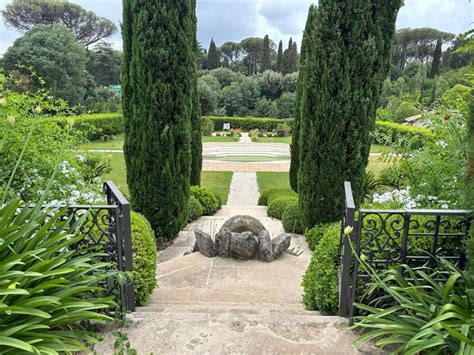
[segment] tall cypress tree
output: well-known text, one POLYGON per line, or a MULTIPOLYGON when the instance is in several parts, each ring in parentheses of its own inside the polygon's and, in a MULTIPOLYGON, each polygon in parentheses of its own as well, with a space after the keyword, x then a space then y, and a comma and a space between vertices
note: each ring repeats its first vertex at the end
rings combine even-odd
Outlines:
POLYGON ((314 5, 311 5, 308 12, 308 15, 302 41, 300 64, 300 70, 299 74, 296 94, 294 120, 292 132, 291 155, 291 160, 289 176, 290 184, 291 188, 296 192, 298 191, 298 186, 299 154, 299 141, 302 97, 303 89, 303 76, 306 54, 305 50, 308 45, 310 34, 310 32, 315 26, 314 22, 316 18, 315 15, 315 9, 314 5))
POLYGON ((297 43, 295 42, 293 42, 290 53, 289 60, 289 72, 292 73, 298 71, 298 58, 297 43))
POLYGON ((127 178, 133 209, 145 215, 150 222, 158 238, 163 241, 173 239, 178 233, 186 218, 189 194, 191 157, 191 120, 193 87, 195 71, 195 26, 193 1, 189 0, 157 0, 144 2, 139 0, 123 0, 123 62, 121 80, 123 91, 123 110, 125 122, 125 139, 124 148, 127 171, 127 178))
POLYGON ((300 152, 298 187, 301 221, 304 229, 321 223, 339 220, 344 200, 343 196, 344 180, 352 181, 355 202, 359 205, 363 197, 363 187, 371 143, 369 133, 374 126, 376 109, 383 82, 389 70, 391 45, 398 11, 402 4, 402 0, 382 2, 375 0, 356 0, 352 1, 321 0, 316 11, 316 19, 307 44, 303 77, 299 146, 300 152))
POLYGON ((439 38, 437 41, 435 49, 433 55, 433 57, 431 69, 429 77, 433 78, 437 75, 438 75, 440 67, 442 54, 442 40, 439 38))
POLYGON ((262 45, 262 57, 261 61, 260 72, 263 72, 271 68, 270 42, 269 37, 269 36, 265 34, 262 45))
MULTIPOLYGON (((194 38, 195 40, 195 49, 196 61, 192 86, 192 101, 191 124, 191 170, 190 181, 191 185, 200 185, 201 180, 202 160, 202 146, 201 123, 201 110, 199 100, 197 69, 197 58, 200 52, 199 45, 195 34, 194 38)), ((197 19, 196 19, 195 10, 193 13, 194 33, 197 34, 197 19)), ((196 0, 191 0, 193 9, 196 9, 196 0)))
POLYGON ((210 70, 218 68, 220 65, 220 58, 218 50, 215 43, 213 39, 211 39, 211 40, 208 53, 207 62, 207 69, 210 70))
POLYGON ((291 73, 291 54, 293 46, 293 41, 291 37, 290 37, 288 45, 288 48, 283 52, 282 67, 282 73, 285 74, 291 73))
POLYGON ((280 40, 278 48, 277 56, 276 71, 281 73, 282 72, 283 58, 283 47, 282 40, 280 40))

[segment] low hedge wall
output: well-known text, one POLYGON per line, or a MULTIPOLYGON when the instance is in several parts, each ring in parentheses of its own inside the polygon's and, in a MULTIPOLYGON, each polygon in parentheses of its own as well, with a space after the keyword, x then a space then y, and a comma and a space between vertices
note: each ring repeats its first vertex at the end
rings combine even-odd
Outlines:
POLYGON ((402 138, 412 138, 415 148, 422 146, 424 141, 428 139, 428 140, 433 139, 433 133, 429 129, 405 125, 400 124, 392 122, 384 121, 376 121, 376 128, 373 134, 374 142, 380 144, 386 144, 392 142, 398 142, 402 138))
POLYGON ((218 131, 223 130, 224 123, 230 123, 231 129, 235 129, 239 128, 244 131, 248 131, 256 129, 263 129, 268 131, 272 131, 276 129, 280 125, 286 123, 291 126, 293 120, 289 119, 263 118, 252 118, 230 117, 217 117, 207 116, 214 124, 214 128, 218 131))
MULTIPOLYGON (((106 114, 86 114, 77 116, 65 117, 58 116, 52 119, 62 125, 67 125, 73 122, 75 128, 84 132, 89 140, 95 140, 124 133, 124 122, 122 113, 108 113, 106 114)), ((411 126, 403 125, 397 123, 384 121, 376 121, 376 129, 373 133, 374 141, 380 144, 387 144, 386 138, 394 142, 398 141, 401 137, 415 137, 415 145, 422 145, 424 140, 433 138, 432 132, 428 129, 411 126)), ((224 123, 230 123, 231 129, 238 128, 244 131, 259 129, 270 131, 276 130, 278 126, 285 123, 291 126, 293 122, 293 119, 257 118, 224 117, 203 116, 203 122, 212 122, 216 131, 223 130, 224 123)))

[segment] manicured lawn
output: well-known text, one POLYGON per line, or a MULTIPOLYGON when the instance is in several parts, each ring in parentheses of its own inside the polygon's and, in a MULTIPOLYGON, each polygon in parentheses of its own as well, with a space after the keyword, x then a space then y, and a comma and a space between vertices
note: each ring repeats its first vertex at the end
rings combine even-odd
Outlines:
POLYGON ((371 153, 390 153, 394 152, 394 148, 390 146, 386 146, 377 144, 372 144, 371 149, 371 153))
MULTIPOLYGON (((286 188, 290 189, 289 180, 289 172, 257 172, 257 180, 260 192, 269 187, 282 188, 286 188)), ((382 170, 390 166, 390 164, 382 161, 380 157, 375 156, 374 158, 373 156, 369 158, 369 164, 368 169, 372 170, 377 176, 379 175, 382 170)))
POLYGON ((210 160, 228 162, 257 162, 280 161, 286 161, 290 160, 290 157, 288 156, 271 157, 265 156, 226 156, 222 157, 210 156, 204 156, 205 161, 206 160, 210 160))
MULTIPOLYGON (((223 204, 227 203, 230 185, 233 173, 231 172, 206 172, 202 172, 202 179, 201 183, 202 187, 210 190, 220 195, 222 199, 223 204)), ((112 180, 125 195, 128 199, 129 193, 126 178, 126 171, 124 157, 122 153, 106 153, 107 158, 111 163, 112 167, 112 171, 103 178, 106 180, 112 180)))
POLYGON ((226 137, 202 136, 202 141, 203 143, 212 142, 237 142, 239 141, 239 137, 235 136, 236 137, 226 137))
POLYGON ((259 188, 260 192, 270 187, 281 188, 286 188, 290 189, 289 180, 289 172, 257 172, 257 181, 259 188))
MULTIPOLYGON (((122 150, 124 142, 124 135, 118 135, 112 139, 104 141, 102 140, 92 141, 84 144, 80 146, 80 149, 89 150, 122 150)), ((202 143, 211 142, 238 142, 239 137, 214 137, 202 136, 202 143)))
POLYGON ((252 137, 252 142, 263 143, 279 143, 290 144, 292 139, 291 135, 290 137, 252 137))
POLYGON ((229 171, 221 172, 203 171, 201 175, 201 186, 214 192, 220 195, 222 199, 222 203, 226 204, 228 198, 231 180, 234 173, 229 171))

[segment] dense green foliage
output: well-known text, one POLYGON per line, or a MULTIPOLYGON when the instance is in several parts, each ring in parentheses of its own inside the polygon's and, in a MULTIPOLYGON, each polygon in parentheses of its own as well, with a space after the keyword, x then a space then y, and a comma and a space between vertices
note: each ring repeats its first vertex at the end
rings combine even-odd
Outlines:
POLYGON ((368 314, 356 317, 357 321, 352 329, 366 330, 357 340, 355 344, 359 345, 374 339, 379 347, 390 346, 390 350, 395 353, 412 354, 423 353, 470 354, 474 353, 474 306, 466 295, 466 290, 473 285, 471 280, 464 276, 463 272, 446 260, 439 260, 436 269, 413 269, 406 265, 397 268, 391 269, 379 274, 361 260, 361 265, 369 271, 374 283, 366 291, 367 295, 380 295, 380 288, 384 291, 383 296, 378 296, 372 303, 376 306, 361 304, 355 305, 368 314), (377 300, 391 306, 381 308, 377 307, 377 300), (439 283, 438 279, 445 280, 439 283))
POLYGON ((113 49, 112 44, 105 42, 101 42, 92 49, 88 51, 88 55, 87 70, 93 77, 96 85, 103 86, 107 86, 112 84, 117 85, 120 83, 120 77, 121 53, 113 49))
POLYGON ((217 48, 215 43, 213 39, 211 39, 210 45, 209 47, 207 59, 206 64, 206 69, 210 70, 218 68, 220 65, 220 56, 217 48))
POLYGON ((278 219, 282 219, 282 216, 284 211, 290 202, 297 202, 297 197, 291 197, 282 196, 277 198, 269 200, 268 208, 267 212, 268 216, 274 218, 278 219))
POLYGON ((73 246, 85 237, 79 233, 82 220, 73 224, 67 216, 67 211, 60 211, 46 208, 41 210, 42 200, 36 206, 26 205, 17 200, 11 200, 0 207, 0 229, 2 233, 2 242, 0 246, 0 289, 2 308, 0 315, 0 353, 5 354, 32 353, 63 353, 80 351, 89 352, 88 345, 99 342, 91 324, 109 322, 113 320, 97 310, 108 311, 113 304, 112 298, 98 297, 104 290, 97 285, 107 278, 111 281, 118 276, 107 270, 112 265, 97 262, 98 255, 92 253, 84 255, 75 251, 73 246))
POLYGON ((303 301, 307 309, 312 310, 318 310, 325 313, 336 314, 338 309, 339 295, 338 267, 340 260, 340 223, 336 223, 318 226, 314 234, 320 242, 313 244, 314 250, 310 264, 304 275, 302 285, 304 289, 303 301))
POLYGON ((202 207, 202 213, 205 215, 211 215, 215 213, 220 207, 220 203, 219 196, 211 191, 198 186, 192 186, 190 190, 190 196, 191 196, 198 200, 202 207))
POLYGON ((146 218, 135 212, 131 212, 131 230, 133 254, 133 282, 136 300, 137 305, 142 306, 146 304, 157 284, 156 279, 156 267, 157 259, 156 240, 152 228, 146 218))
MULTIPOLYGON (((6 70, 11 71, 19 70, 24 75, 30 74, 17 64, 27 67, 33 67, 37 75, 45 80, 45 85, 55 97, 67 100, 70 104, 74 105, 83 101, 86 93, 85 87, 87 78, 86 65, 86 50, 76 42, 74 36, 68 29, 61 25, 38 25, 16 40, 3 56, 2 64, 6 70)), ((41 82, 31 84, 33 89, 41 87, 41 82)))
POLYGON ((375 115, 382 84, 389 70, 391 44, 397 13, 403 1, 396 1, 375 7, 372 1, 340 2, 329 0, 320 2, 315 15, 315 26, 309 37, 303 72, 303 92, 301 96, 300 149, 298 183, 298 190, 302 224, 305 229, 320 223, 334 221, 339 218, 343 202, 343 181, 351 180, 355 200, 358 205, 362 201, 364 178, 371 144, 369 133, 375 125, 375 115))
POLYGON ((272 201, 273 200, 282 197, 297 197, 296 192, 295 194, 292 190, 285 188, 275 188, 271 187, 263 190, 260 194, 258 202, 258 205, 263 206, 269 206, 269 205, 272 201))
POLYGON ((146 2, 127 0, 124 4, 124 11, 122 33, 123 41, 122 96, 125 125, 125 139, 124 148, 127 171, 127 180, 130 192, 132 207, 138 212, 143 214, 150 222, 157 238, 166 241, 174 239, 187 218, 187 204, 189 196, 191 157, 191 125, 195 64, 196 59, 195 50, 195 9, 191 0, 146 2))
POLYGON ((191 222, 196 220, 203 215, 203 208, 199 201, 195 197, 191 195, 188 202, 187 215, 187 222, 191 222))
POLYGON ((291 233, 302 234, 303 230, 301 220, 301 216, 299 210, 299 204, 297 200, 292 200, 288 202, 288 203, 282 214, 282 222, 285 232, 291 233))
MULTIPOLYGON (((194 66, 192 88, 192 100, 191 123, 191 166, 190 181, 191 185, 200 185, 201 181, 202 159, 202 141, 201 134, 202 136, 201 128, 202 124, 201 113, 201 109, 199 101, 198 82, 196 61, 195 59, 194 66)), ((194 17, 194 30, 195 34, 197 30, 197 21, 194 17)), ((195 50, 197 53, 198 47, 197 40, 195 38, 195 50)), ((192 1, 193 7, 195 9, 195 0, 192 1)))
MULTIPOLYGON (((304 70, 300 70, 298 78, 298 83, 296 92, 294 112, 294 120, 291 147, 291 157, 289 177, 291 187, 294 191, 298 192, 299 154, 300 156, 299 145, 300 131, 301 109, 301 105, 303 90, 303 76, 304 70)), ((300 67, 303 68, 305 64, 306 52, 306 47, 311 44, 308 43, 311 37, 310 31, 315 27, 314 21, 315 19, 315 8, 313 4, 309 9, 305 28, 302 41, 300 63, 300 67)))
POLYGON ((308 244, 309 248, 314 251, 319 244, 322 238, 326 235, 328 231, 333 230, 336 224, 340 226, 341 225, 337 223, 333 224, 321 224, 309 229, 306 229, 304 235, 305 233, 305 239, 308 244))
POLYGON ((278 126, 285 122, 291 123, 291 120, 286 120, 267 118, 251 118, 229 117, 214 117, 210 116, 207 118, 211 119, 214 124, 215 130, 220 131, 223 129, 223 123, 230 123, 231 128, 239 128, 244 131, 248 131, 256 129, 260 129, 270 131, 272 131, 278 128, 278 126))
POLYGON ((75 116, 66 117, 64 116, 56 116, 53 118, 45 118, 44 121, 52 121, 57 123, 61 126, 64 127, 71 123, 73 124, 74 129, 83 133, 89 141, 90 140, 107 139, 120 134, 124 133, 124 122, 122 114, 114 113, 105 113, 103 114, 86 114, 75 116))
POLYGON ((2 12, 2 16, 7 24, 21 31, 27 31, 38 25, 44 25, 59 24, 64 26, 74 33, 76 40, 86 46, 88 46, 114 34, 118 30, 113 22, 102 17, 99 17, 92 12, 84 9, 79 5, 66 1, 54 1, 32 0, 27 1, 17 0, 13 0, 2 12))

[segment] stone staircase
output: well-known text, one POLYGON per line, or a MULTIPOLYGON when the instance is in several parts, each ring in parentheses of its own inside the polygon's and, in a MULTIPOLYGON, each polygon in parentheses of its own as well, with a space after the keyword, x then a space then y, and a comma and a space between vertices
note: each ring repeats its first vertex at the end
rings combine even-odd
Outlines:
MULTIPOLYGON (((178 354, 191 353, 220 354, 224 353, 255 354, 355 354, 359 352, 351 346, 356 336, 347 329, 347 320, 339 317, 322 315, 317 312, 306 311, 300 302, 302 290, 300 283, 308 261, 304 258, 286 254, 274 262, 266 263, 255 260, 243 261, 219 258, 208 258, 197 252, 189 255, 162 262, 159 266, 157 278, 159 285, 146 306, 137 308, 136 312, 128 317, 134 322, 128 332, 132 346, 141 354, 178 354)), ((105 341, 96 348, 98 354, 112 354, 113 336, 107 335, 105 341)))

